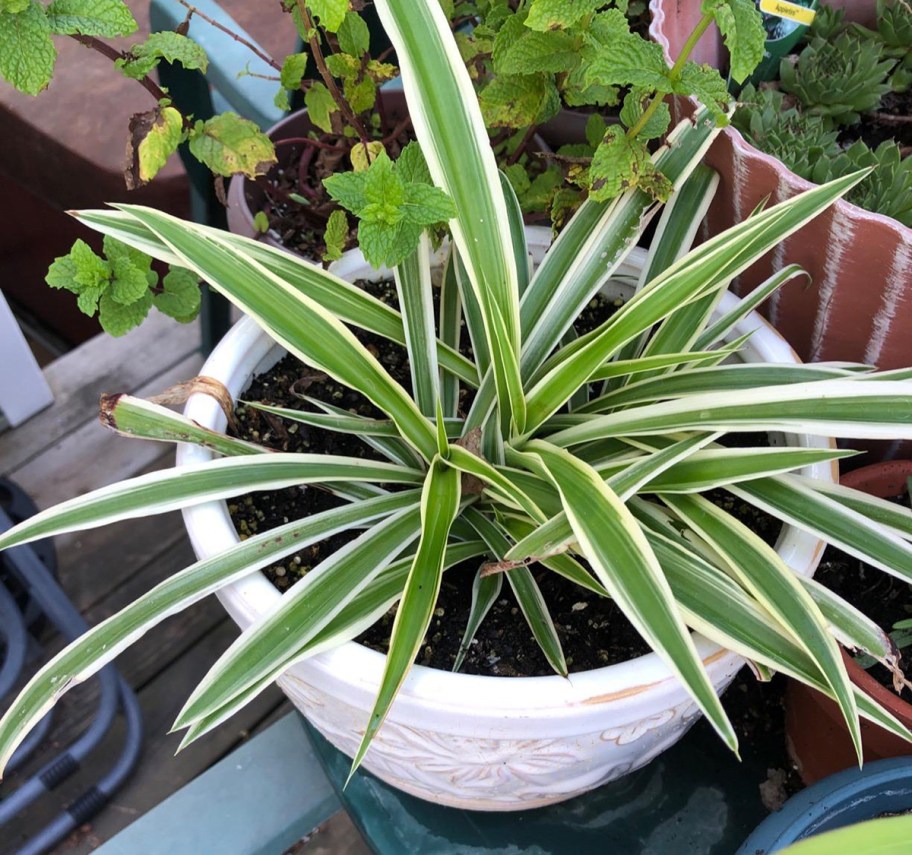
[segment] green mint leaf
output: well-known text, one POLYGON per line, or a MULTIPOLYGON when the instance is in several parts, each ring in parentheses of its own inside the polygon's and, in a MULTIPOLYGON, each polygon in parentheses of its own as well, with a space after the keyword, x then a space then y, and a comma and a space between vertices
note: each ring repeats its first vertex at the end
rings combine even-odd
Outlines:
POLYGON ((683 94, 695 96, 712 114, 715 121, 720 125, 726 126, 729 122, 727 113, 730 103, 730 97, 726 83, 717 70, 708 65, 698 65, 692 62, 686 62, 681 71, 680 78, 675 82, 673 90, 676 94, 683 94))
POLYGON ((536 176, 528 190, 520 199, 521 206, 524 212, 539 212, 548 210, 556 193, 563 183, 563 175, 560 169, 555 166, 550 166, 546 171, 536 176))
POLYGON ((137 31, 137 24, 130 10, 122 0, 55 0, 47 8, 48 21, 54 33, 63 34, 79 34, 91 36, 112 37, 129 35, 137 31))
POLYGON ((427 184, 433 183, 427 164, 419 144, 415 142, 409 142, 402 150, 395 163, 397 173, 406 184, 422 183, 427 184))
POLYGON ((197 122, 192 130, 189 143, 191 153, 212 171, 223 176, 244 174, 252 178, 265 173, 276 161, 273 144, 263 133, 256 124, 233 113, 222 113, 204 122, 197 122))
POLYGON ((344 212, 336 209, 329 216, 324 234, 326 249, 323 255, 323 261, 334 261, 341 257, 347 243, 349 230, 347 218, 344 212))
POLYGON ((592 198, 599 201, 610 200, 629 188, 639 187, 660 199, 664 190, 662 180, 657 174, 645 143, 641 138, 629 138, 619 126, 612 126, 607 129, 604 140, 596 150, 589 171, 592 198))
POLYGON ((108 290, 114 302, 126 305, 143 298, 150 285, 148 275, 151 271, 151 258, 144 254, 107 235, 104 239, 104 250, 110 270, 110 284, 108 290))
POLYGON ((456 215, 454 204, 448 195, 441 189, 425 184, 405 184, 404 200, 401 209, 404 220, 417 226, 429 226, 446 222, 456 215))
POLYGON ((598 113, 592 113, 587 121, 585 129, 585 135, 587 143, 594 149, 603 141, 607 128, 607 124, 604 118, 598 113))
POLYGON ((186 268, 172 267, 162 280, 163 292, 153 295, 153 304, 156 309, 182 323, 187 323, 195 319, 199 311, 201 299, 198 277, 186 268))
POLYGON ((280 74, 281 85, 285 89, 295 90, 299 88, 302 79, 305 73, 308 59, 308 55, 304 53, 297 53, 286 56, 283 62, 280 74))
POLYGON ((151 34, 146 41, 131 47, 126 58, 115 63, 126 76, 135 79, 142 79, 163 59, 170 63, 178 62, 186 69, 197 69, 205 73, 208 67, 208 61, 205 51, 195 42, 187 37, 172 31, 164 31, 151 34))
POLYGON ((596 11, 599 7, 605 5, 601 0, 533 0, 525 24, 531 29, 541 31, 572 27, 581 21, 583 17, 596 11))
POLYGON ((370 50, 370 32, 368 26, 361 16, 354 12, 347 12, 337 32, 339 48, 345 53, 359 58, 370 50))
POLYGON ((591 84, 587 82, 588 64, 581 63, 567 74, 560 85, 563 101, 568 107, 583 106, 615 106, 619 101, 619 90, 617 86, 597 84, 591 84))
POLYGON ((325 84, 315 82, 307 91, 305 95, 305 104, 310 120, 318 127, 328 133, 334 132, 334 117, 338 123, 337 105, 325 84))
POLYGON ((398 229, 387 224, 368 219, 362 219, 359 224, 358 231, 358 244, 366 259, 374 268, 387 267, 393 266, 405 256, 398 258, 395 250, 398 234, 398 229))
POLYGON ((330 32, 337 32, 343 23, 349 8, 349 0, 308 0, 307 6, 320 25, 330 32))
POLYGON ((337 53, 326 56, 325 60, 327 67, 333 76, 340 78, 355 77, 360 73, 361 67, 361 62, 357 57, 344 53, 337 53))
POLYGON ((579 63, 579 43, 576 37, 561 31, 537 32, 526 27, 523 22, 524 16, 518 14, 506 21, 495 37, 493 52, 493 67, 497 75, 529 74, 538 72, 561 73, 573 68, 579 63))
POLYGON ((144 297, 129 304, 124 304, 116 302, 110 293, 104 293, 98 302, 99 321, 104 331, 115 337, 122 336, 140 324, 145 318, 153 303, 151 293, 146 291, 144 297))
POLYGON ((288 112, 291 108, 288 92, 285 88, 280 88, 276 93, 273 99, 273 102, 277 109, 284 112, 288 112))
POLYGON ((531 180, 525 167, 517 162, 506 166, 502 170, 506 176, 518 198, 521 199, 531 186, 531 180))
POLYGON ((368 169, 358 174, 365 176, 364 193, 367 204, 360 213, 363 220, 389 225, 396 225, 403 217, 402 206, 405 200, 405 188, 401 179, 397 176, 393 165, 387 154, 384 152, 376 158, 368 169))
MULTIPOLYGON (((640 89, 631 89, 625 98, 619 115, 622 123, 629 128, 635 126, 651 101, 651 93, 640 89)), ((647 140, 656 139, 664 135, 671 122, 670 110, 667 103, 662 101, 657 109, 637 135, 640 139, 647 140)))
POLYGON ((84 314, 90 317, 94 316, 98 310, 99 302, 106 291, 106 287, 98 287, 94 288, 85 288, 80 291, 77 296, 77 308, 84 314))
POLYGON ((152 257, 110 236, 106 235, 103 240, 103 251, 109 262, 113 262, 122 259, 126 259, 134 266, 145 274, 152 273, 153 279, 151 285, 157 284, 157 275, 152 270, 152 257))
POLYGON ((70 256, 75 265, 75 283, 81 288, 88 288, 107 287, 110 281, 110 268, 106 261, 99 256, 83 240, 77 240, 71 249, 70 256))
POLYGON ((0 75, 15 88, 29 95, 36 95, 48 85, 53 74, 56 57, 56 51, 51 36, 51 29, 44 8, 36 2, 31 2, 19 11, 13 12, 8 5, 5 11, 0 11, 0 75))
POLYGON ((664 92, 669 91, 668 71, 661 48, 657 44, 650 42, 631 32, 626 17, 618 9, 610 9, 595 16, 587 33, 588 48, 583 55, 583 65, 588 67, 584 76, 588 85, 619 86, 632 86, 664 92))
POLYGON ((485 122, 488 127, 499 127, 520 128, 546 121, 558 113, 560 108, 560 97, 553 79, 545 74, 498 74, 479 92, 479 102, 485 122))
POLYGON ((377 85, 370 76, 366 76, 359 80, 352 78, 345 79, 343 87, 344 96, 355 113, 361 113, 372 109, 376 101, 377 95, 377 85))
POLYGON ((75 281, 76 271, 76 265, 74 260, 68 255, 56 258, 49 268, 44 281, 52 288, 68 290, 77 293, 80 289, 75 281))
POLYGON ((139 269, 125 257, 111 262, 112 278, 108 291, 113 301, 119 304, 128 305, 141 299, 148 291, 148 282, 145 272, 139 269))
POLYGON ((730 54, 730 70, 732 78, 739 83, 743 82, 754 70, 763 58, 766 36, 761 16, 753 0, 703 0, 702 8, 703 14, 712 14, 730 54))
POLYGON ((362 172, 339 172, 324 179, 323 184, 329 194, 337 203, 357 216, 365 208, 368 203, 365 193, 367 171, 362 172))
POLYGON ((132 116, 129 125, 130 134, 127 148, 129 164, 125 176, 128 189, 134 189, 147 183, 157 174, 185 138, 183 118, 179 111, 170 106, 160 106, 150 111, 132 116))
POLYGON ((17 14, 26 10, 30 6, 31 0, 0 0, 0 12, 8 12, 13 14, 17 14))

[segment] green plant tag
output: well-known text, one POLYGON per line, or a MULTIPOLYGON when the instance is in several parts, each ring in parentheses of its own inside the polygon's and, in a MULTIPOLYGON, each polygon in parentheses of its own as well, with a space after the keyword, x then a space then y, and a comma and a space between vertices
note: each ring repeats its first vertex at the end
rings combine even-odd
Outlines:
POLYGON ((755 83, 771 80, 777 77, 781 59, 789 53, 802 37, 804 33, 813 22, 818 4, 818 0, 757 0, 757 5, 762 15, 766 36, 763 58, 752 75, 750 82, 755 83))

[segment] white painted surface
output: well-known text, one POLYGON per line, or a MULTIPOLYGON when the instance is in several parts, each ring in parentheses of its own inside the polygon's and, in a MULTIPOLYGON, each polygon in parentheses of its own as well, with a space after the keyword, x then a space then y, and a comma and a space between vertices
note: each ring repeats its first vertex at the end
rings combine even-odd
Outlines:
POLYGON ((15 427, 53 402, 53 395, 2 293, 0 293, 0 409, 11 426, 15 427))

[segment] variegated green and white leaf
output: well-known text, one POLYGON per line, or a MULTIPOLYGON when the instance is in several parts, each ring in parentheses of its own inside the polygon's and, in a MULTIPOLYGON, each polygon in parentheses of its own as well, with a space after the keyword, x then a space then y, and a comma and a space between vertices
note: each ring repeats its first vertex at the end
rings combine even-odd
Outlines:
POLYGON ((499 597, 502 589, 503 574, 484 574, 482 565, 473 580, 471 602, 465 629, 452 670, 455 672, 459 671, 478 630, 490 609, 499 597))
POLYGON ((461 482, 459 473, 437 456, 431 464, 422 492, 420 514, 420 539, 394 620, 385 667, 376 699, 360 745, 353 760, 350 775, 358 768, 373 739, 383 722, 417 654, 430 624, 439 591, 446 548, 452 524, 460 510, 461 482))
POLYGON ((102 397, 100 419, 105 426, 124 436, 169 442, 187 442, 211 449, 220 454, 231 456, 271 453, 271 449, 209 429, 165 407, 130 395, 123 394, 102 397))
MULTIPOLYGON (((620 469, 605 480, 606 485, 623 502, 635 495, 637 491, 667 470, 684 461, 691 455, 718 438, 718 434, 696 434, 648 455, 631 460, 621 465, 620 469)), ((559 513, 525 537, 510 550, 507 557, 517 561, 533 556, 546 556, 561 549, 572 541, 573 531, 566 513, 559 513)), ((591 469, 604 477, 597 467, 591 469)))
MULTIPOLYGON (((653 521, 640 517, 645 523, 646 536, 659 559, 689 625, 720 645, 766 667, 800 680, 834 699, 834 694, 820 670, 805 650, 742 589, 722 572, 691 551, 683 538, 671 538, 652 527, 653 521)), ((861 690, 853 687, 859 713, 905 739, 912 740, 912 735, 894 718, 861 690)))
POLYGON ((377 0, 377 11, 398 56, 407 104, 415 131, 435 183, 447 192, 455 204, 457 215, 449 225, 482 313, 500 405, 508 425, 512 419, 522 430, 522 414, 511 410, 518 402, 513 390, 522 386, 518 374, 520 340, 518 282, 507 208, 494 157, 473 86, 442 9, 436 4, 416 4, 403 0, 377 0))
POLYGON ((224 553, 199 561, 165 580, 122 610, 91 629, 59 653, 33 677, 0 722, 0 771, 4 768, 16 747, 59 697, 75 685, 89 678, 154 626, 220 588, 309 545, 332 535, 374 521, 418 502, 418 491, 412 490, 332 509, 249 538, 224 553))
POLYGON ((810 488, 805 479, 792 475, 783 475, 729 487, 732 493, 783 520, 823 538, 832 545, 905 581, 912 582, 912 546, 903 538, 860 513, 828 496, 810 488))
POLYGON ((900 505, 839 484, 796 477, 794 484, 797 488, 805 488, 825 496, 848 508, 857 512, 890 529, 906 539, 912 538, 912 510, 904 505, 900 505))
MULTIPOLYGON (((400 598, 413 560, 413 554, 390 564, 334 618, 310 640, 296 650, 289 666, 355 639, 384 616, 400 598)), ((251 701, 273 682, 269 679, 258 683, 211 714, 200 719, 187 729, 179 750, 212 730, 233 715, 251 701)), ((481 541, 448 544, 444 560, 444 570, 482 554, 485 547, 481 541)))
POLYGON ((245 630, 218 660, 193 692, 178 716, 174 728, 183 728, 210 714, 254 686, 275 678, 289 666, 295 651, 311 639, 337 615, 362 590, 418 536, 420 529, 420 509, 416 504, 378 523, 324 559, 288 591, 271 611, 245 630))
MULTIPOLYGON (((537 584, 526 566, 516 566, 503 571, 532 634, 550 666, 561 676, 567 676, 567 665, 555 626, 537 584)), ((498 560, 503 560, 511 545, 511 541, 496 522, 473 509, 468 509, 466 513, 467 519, 498 560)))
POLYGON ((424 415, 430 418, 435 416, 439 392, 439 372, 437 360, 433 294, 431 280, 430 255, 430 242, 426 233, 422 233, 417 249, 395 268, 394 275, 405 331, 413 393, 419 408, 424 415))
MULTIPOLYGON (((398 312, 363 290, 297 256, 255 240, 198 224, 193 227, 203 234, 215 234, 238 250, 245 253, 294 288, 313 299, 341 320, 405 346, 406 341, 402 318, 398 312)), ((169 264, 182 266, 181 256, 145 224, 133 216, 126 205, 124 210, 91 210, 78 212, 77 218, 97 231, 108 234, 169 264)), ((438 342, 438 357, 441 367, 471 386, 477 386, 479 377, 471 362, 459 354, 458 349, 438 342)))
POLYGON ((641 379, 599 397, 578 409, 578 413, 599 413, 640 404, 713 392, 749 390, 771 386, 786 385, 852 377, 852 373, 846 370, 813 365, 791 364, 744 363, 703 368, 697 367, 684 371, 641 379))
POLYGON ((661 434, 671 431, 694 430, 742 432, 767 431, 803 432, 817 435, 872 439, 912 438, 912 384, 907 381, 877 381, 866 376, 855 379, 834 380, 733 392, 705 393, 677 400, 648 405, 604 415, 591 416, 576 414, 557 416, 549 421, 548 428, 559 431, 547 437, 550 442, 563 448, 607 437, 661 434))
POLYGON ((714 364, 738 351, 732 347, 727 347, 716 350, 708 350, 688 352, 683 352, 607 362, 593 373, 591 380, 604 380, 642 373, 665 368, 678 368, 705 363, 714 364))
POLYGON ((229 458, 155 472, 104 487, 39 513, 0 535, 0 549, 67 532, 97 527, 109 523, 175 510, 212 500, 229 498, 245 492, 280 489, 303 484, 358 481, 409 484, 422 483, 422 472, 387 463, 327 455, 287 453, 229 458))
POLYGON ((547 372, 528 393, 528 429, 532 430, 557 410, 573 390, 583 383, 619 348, 686 304, 718 289, 758 258, 825 208, 863 177, 857 173, 821 186, 779 204, 761 214, 731 228, 702 244, 677 262, 636 295, 602 326, 561 351, 545 366, 547 372))
POLYGON ((786 283, 797 277, 808 275, 799 265, 793 264, 787 266, 773 274, 747 295, 741 299, 737 307, 721 317, 699 335, 693 344, 694 349, 709 348, 720 340, 741 321, 786 283))
MULTIPOLYGON (((456 253, 451 251, 448 255, 441 282, 439 301, 439 337, 444 344, 458 351, 461 338, 463 315, 460 291, 456 276, 456 253)), ((441 400, 445 416, 449 418, 456 417, 459 409, 459 380, 451 372, 443 371, 441 377, 441 400)))
POLYGON ((123 207, 161 236, 183 259, 183 265, 191 269, 269 331, 271 337, 304 362, 363 394, 396 422, 402 436, 428 460, 433 457, 436 447, 431 425, 404 389, 390 377, 377 360, 342 322, 313 299, 297 290, 246 254, 237 251, 220 233, 206 233, 178 219, 147 208, 123 207))
POLYGON ((528 444, 527 459, 538 460, 540 465, 555 482, 580 548, 599 579, 637 630, 680 679, 723 740, 736 751, 737 739, 709 679, 679 612, 661 567, 638 523, 617 496, 593 470, 566 452, 537 441, 528 444))
POLYGON ((819 609, 793 573, 770 546, 742 523, 714 504, 699 496, 666 496, 663 500, 689 527, 700 534, 718 554, 729 573, 757 598, 758 602, 778 620, 811 657, 834 691, 860 757, 861 746, 857 709, 849 679, 835 641, 828 631, 826 621, 819 609))

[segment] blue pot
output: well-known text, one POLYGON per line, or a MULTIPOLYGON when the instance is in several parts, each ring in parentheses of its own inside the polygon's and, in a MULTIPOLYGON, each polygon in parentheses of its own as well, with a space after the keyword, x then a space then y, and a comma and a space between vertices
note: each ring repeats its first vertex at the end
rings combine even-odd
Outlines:
POLYGON ((862 770, 850 769, 827 777, 792 797, 781 810, 767 817, 737 851, 736 855, 770 855, 793 843, 816 834, 871 819, 884 813, 912 811, 912 758, 902 757, 867 763, 862 770))

